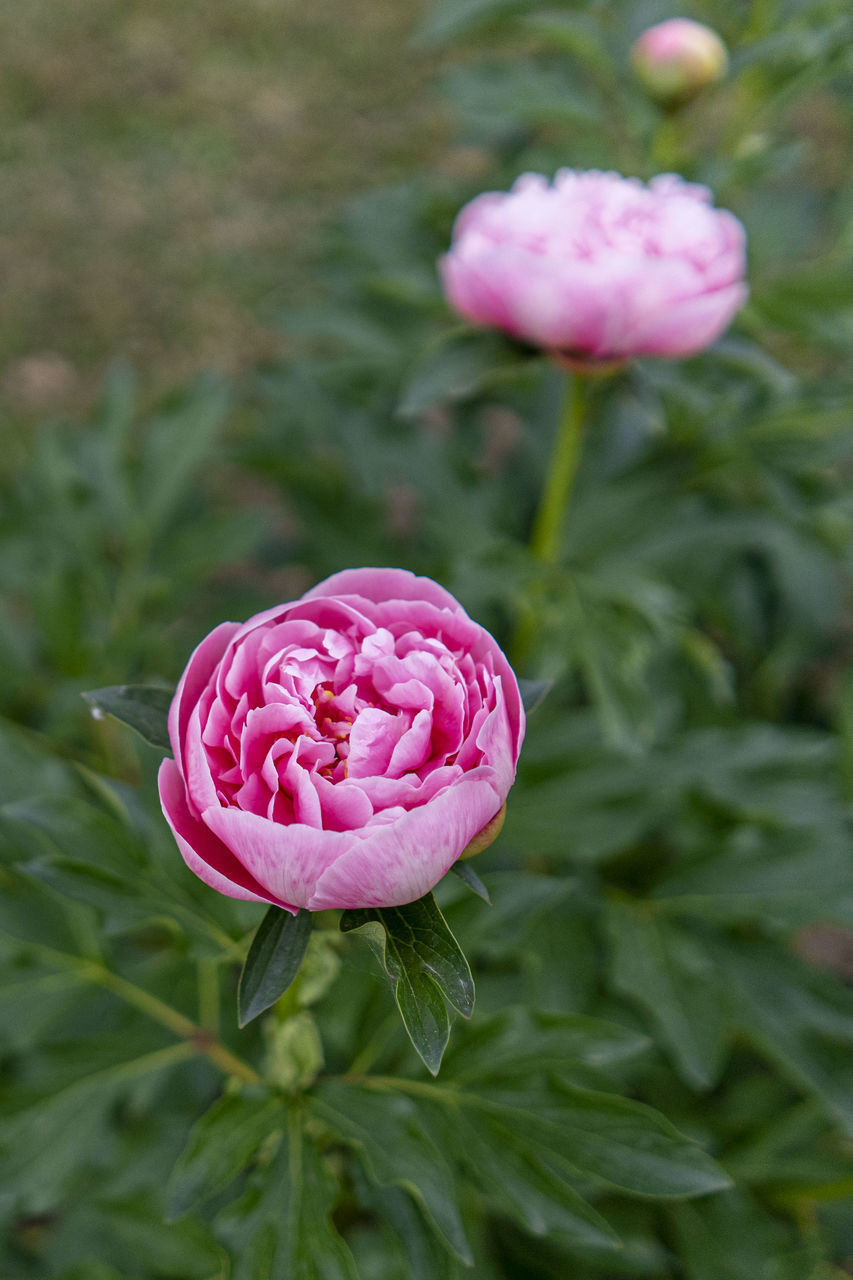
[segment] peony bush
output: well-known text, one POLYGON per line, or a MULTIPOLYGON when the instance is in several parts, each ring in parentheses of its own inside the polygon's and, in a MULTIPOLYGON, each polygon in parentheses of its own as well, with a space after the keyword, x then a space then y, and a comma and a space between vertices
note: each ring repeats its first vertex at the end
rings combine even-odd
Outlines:
POLYGON ((630 48, 649 15, 597 4, 561 11, 444 0, 426 13, 416 40, 449 66, 442 84, 458 139, 417 182, 369 193, 350 207, 319 305, 291 319, 286 354, 227 394, 208 379, 144 413, 121 372, 90 422, 6 435, 0 616, 0 815, 1 1274, 12 1280, 614 1280, 834 1280, 850 1271, 853 862, 850 857, 850 313, 848 5, 703 6, 732 49, 731 76, 712 94, 653 106, 632 75, 630 48))

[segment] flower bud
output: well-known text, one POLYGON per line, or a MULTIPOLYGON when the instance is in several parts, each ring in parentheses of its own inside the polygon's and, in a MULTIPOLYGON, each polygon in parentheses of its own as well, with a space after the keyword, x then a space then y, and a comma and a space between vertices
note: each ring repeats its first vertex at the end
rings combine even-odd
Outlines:
POLYGON ((705 87, 722 79, 728 68, 728 54, 720 37, 707 26, 688 19, 674 18, 650 27, 634 43, 631 49, 631 64, 637 77, 650 96, 665 105, 675 105, 690 100, 705 87))

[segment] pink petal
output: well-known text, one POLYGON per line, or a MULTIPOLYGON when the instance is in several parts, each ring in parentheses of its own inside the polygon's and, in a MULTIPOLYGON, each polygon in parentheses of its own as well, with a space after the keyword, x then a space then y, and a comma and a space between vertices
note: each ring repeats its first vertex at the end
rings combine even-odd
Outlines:
POLYGON ((203 823, 193 818, 187 806, 183 782, 175 761, 164 759, 159 770, 158 783, 162 809, 186 864, 197 877, 223 894, 233 898, 271 903, 296 914, 297 908, 282 898, 271 893, 260 884, 225 845, 203 823))
POLYGON ((320 877, 334 861, 344 855, 354 840, 353 833, 328 831, 297 823, 281 825, 263 817, 236 809, 213 808, 203 813, 203 821, 230 850, 247 872, 273 900, 284 900, 298 907, 307 907, 320 877))
POLYGON ((168 723, 170 739, 175 760, 180 768, 182 763, 182 750, 187 721, 205 688, 209 682, 231 639, 240 628, 240 624, 224 621, 210 633, 194 650, 178 685, 169 713, 168 723))
POLYGON ((342 571, 331 576, 310 590, 302 597, 303 601, 338 595, 355 596, 377 603, 392 600, 410 600, 431 604, 440 609, 449 609, 456 612, 462 608, 452 595, 431 579, 417 576, 409 571, 393 568, 361 568, 342 571))
POLYGON ((306 905, 311 910, 401 905, 421 897, 433 887, 471 840, 495 815, 503 802, 490 781, 463 777, 428 803, 404 813, 393 821, 361 835, 322 872, 306 905))

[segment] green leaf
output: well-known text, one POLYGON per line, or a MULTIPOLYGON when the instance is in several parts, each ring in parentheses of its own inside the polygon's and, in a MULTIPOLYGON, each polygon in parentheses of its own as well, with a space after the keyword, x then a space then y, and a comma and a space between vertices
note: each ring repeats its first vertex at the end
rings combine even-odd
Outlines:
POLYGON ((847 1136, 853 1134, 853 992, 833 976, 817 971, 773 945, 730 942, 725 950, 719 946, 715 955, 730 989, 733 1019, 744 1037, 777 1065, 783 1075, 827 1106, 847 1136))
POLYGON ((756 1280, 760 1277, 776 1280, 801 1280, 819 1275, 814 1269, 820 1260, 818 1240, 812 1239, 814 1251, 808 1250, 805 1239, 778 1219, 767 1214, 745 1194, 734 1190, 726 1194, 713 1197, 702 1203, 672 1206, 669 1215, 688 1280, 756 1280))
POLYGON ((478 1018, 448 1056, 446 1068, 452 1079, 476 1090, 482 1090, 498 1081, 503 1085, 513 1081, 528 1085, 534 1080, 548 1081, 554 1074, 571 1078, 575 1071, 586 1077, 590 1070, 605 1070, 635 1058, 649 1048, 649 1039, 637 1031, 585 1015, 548 1014, 515 1005, 489 1017, 478 1018))
POLYGON ((435 6, 431 6, 428 15, 415 33, 414 42, 416 48, 439 48, 455 40, 468 35, 484 24, 523 8, 522 0, 443 0, 435 6))
POLYGON ((218 1216, 216 1226, 232 1253, 231 1280, 360 1280, 352 1256, 331 1219, 340 1193, 340 1185, 311 1137, 305 1133, 302 1115, 292 1110, 285 1137, 267 1165, 257 1168, 242 1196, 218 1216))
POLYGON ((554 1081, 557 1105, 540 1108, 539 1114, 529 1118, 528 1125, 531 1141, 542 1140, 551 1150, 551 1162, 574 1167, 579 1172, 641 1197, 690 1198, 718 1191, 732 1185, 727 1175, 699 1146, 677 1130, 662 1114, 639 1102, 554 1081))
POLYGON ((407 1032, 416 1050, 432 1074, 437 1074, 449 1037, 450 1024, 442 995, 466 1018, 471 1015, 474 1005, 474 984, 469 965, 431 892, 415 902, 399 907, 343 912, 340 926, 343 932, 378 922, 384 930, 384 937, 368 934, 368 939, 393 983, 395 998, 407 1032))
POLYGON ((296 977, 307 948, 312 926, 312 913, 302 909, 295 915, 272 905, 263 918, 254 936, 241 973, 238 991, 238 1021, 241 1028, 275 1003, 288 988, 296 977))
POLYGON ((525 712, 529 717, 539 707, 553 686, 554 681, 548 680, 518 679, 518 683, 525 712))
POLYGON ((687 1084, 702 1089, 709 1089, 718 1079, 726 1047, 723 995, 713 961, 690 936, 655 916, 652 912, 614 901, 607 906, 606 921, 612 956, 612 980, 618 990, 645 1009, 659 1031, 664 1044, 687 1084))
POLYGON ((507 344, 491 334, 456 331, 427 353, 416 369, 397 407, 398 416, 404 418, 416 417, 435 406, 467 398, 483 388, 503 365, 509 365, 510 350, 507 344))
POLYGON ((470 890, 488 904, 491 905, 491 900, 487 888, 477 874, 473 870, 467 861, 458 861, 452 865, 450 870, 463 881, 470 890))
POLYGON ((85 692, 83 696, 92 708, 93 715, 98 718, 108 714, 131 727, 151 745, 167 751, 172 751, 168 731, 168 714, 174 695, 174 690, 159 686, 133 685, 121 685, 85 692))
POLYGON ((535 1235, 559 1236, 577 1245, 608 1249, 618 1247, 618 1237, 606 1221, 565 1179, 543 1164, 531 1144, 523 1124, 508 1125, 496 1116, 471 1113, 463 1109, 451 1111, 432 1107, 431 1131, 449 1149, 455 1149, 474 1181, 480 1185, 500 1209, 516 1219, 525 1230, 535 1235))
MULTIPOLYGON (((9 1195, 19 1212, 41 1214, 68 1197, 85 1182, 91 1170, 107 1163, 111 1149, 111 1118, 117 1102, 124 1097, 135 1082, 185 1061, 190 1052, 185 1044, 177 1044, 103 1067, 67 1082, 68 1062, 60 1062, 59 1081, 47 1074, 42 1083, 43 1095, 14 1109, 6 1101, 0 1127, 0 1152, 8 1180, 9 1195)), ((88 1068, 99 1059, 104 1047, 91 1037, 86 1041, 82 1061, 88 1068)))
POLYGON ((167 1220, 174 1220, 227 1187, 248 1165, 264 1140, 284 1125, 285 1114, 281 1100, 266 1094, 258 1096, 228 1094, 220 1098, 193 1127, 185 1147, 171 1175, 167 1188, 167 1220))
POLYGON ((435 1142, 418 1106, 412 1099, 393 1092, 380 1092, 354 1084, 330 1080, 319 1083, 312 1096, 312 1110, 340 1139, 356 1148, 372 1180, 383 1186, 400 1186, 412 1194, 422 1207, 431 1226, 445 1246, 464 1262, 472 1263, 471 1252, 459 1214, 459 1194, 452 1172, 442 1151, 435 1142))

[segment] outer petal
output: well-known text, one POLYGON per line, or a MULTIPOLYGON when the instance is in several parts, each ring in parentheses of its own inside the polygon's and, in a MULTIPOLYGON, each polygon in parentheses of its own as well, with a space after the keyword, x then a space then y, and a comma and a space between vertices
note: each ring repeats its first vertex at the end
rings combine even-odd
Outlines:
POLYGON ((297 907, 266 890, 246 869, 226 846, 201 822, 193 818, 187 806, 184 785, 177 765, 171 759, 164 759, 159 770, 158 781, 162 810, 172 830, 181 853, 189 869, 203 881, 224 895, 235 898, 270 903, 281 907, 295 914, 297 907))
POLYGON ((721 335, 745 301, 748 293, 746 286, 736 283, 726 288, 674 303, 652 332, 645 339, 643 349, 646 353, 673 358, 689 356, 703 349, 721 335))
POLYGON ((427 893, 438 881, 479 831, 496 815, 502 804, 493 783, 485 779, 475 780, 464 776, 445 791, 423 806, 414 808, 391 823, 376 828, 358 840, 321 875, 306 905, 311 910, 343 908, 398 906, 413 901, 427 893))
POLYGON ((202 693, 233 636, 241 629, 241 623, 225 622, 214 629, 195 649, 180 680, 170 709, 168 723, 170 739, 177 767, 182 769, 182 748, 188 720, 202 693))
POLYGON ((298 907, 308 907, 317 882, 329 866, 344 855, 356 839, 355 833, 324 830, 299 823, 278 824, 265 817, 238 809, 213 807, 203 814, 203 822, 233 853, 251 879, 258 883, 270 901, 284 900, 298 907))
POLYGON ((426 602, 440 608, 463 612, 461 605, 449 592, 427 577, 420 577, 409 571, 396 568, 376 567, 367 567, 341 571, 322 581, 304 595, 302 600, 341 595, 346 596, 355 595, 367 600, 379 603, 394 599, 426 602))

